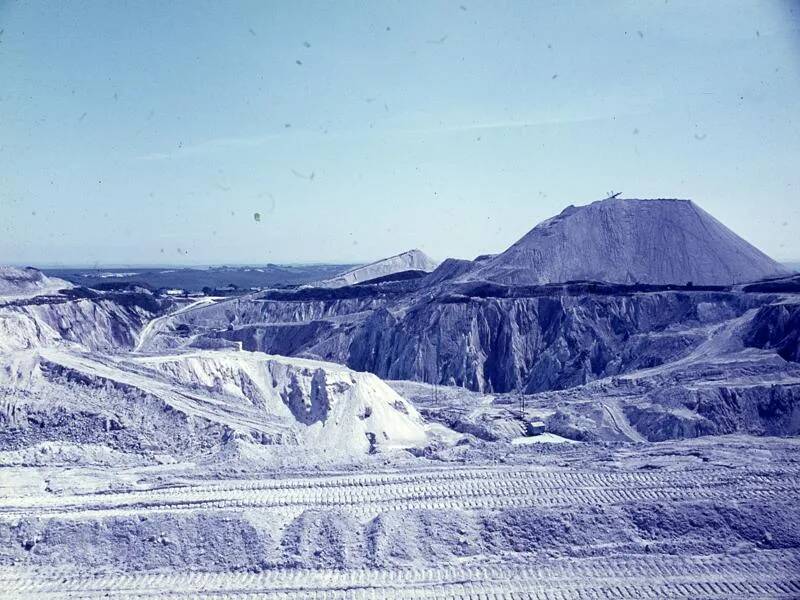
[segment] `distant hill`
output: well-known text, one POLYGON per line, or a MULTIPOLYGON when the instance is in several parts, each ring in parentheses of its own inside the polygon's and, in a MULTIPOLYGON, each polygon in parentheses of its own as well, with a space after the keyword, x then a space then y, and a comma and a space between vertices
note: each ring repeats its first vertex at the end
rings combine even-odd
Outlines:
POLYGON ((381 278, 397 273, 408 271, 415 271, 432 272, 439 264, 419 249, 414 249, 362 266, 354 268, 335 277, 313 283, 314 287, 341 287, 381 278))
POLYGON ((35 268, 20 268, 4 266, 0 266, 0 296, 27 296, 58 291, 58 289, 72 287, 68 282, 57 278, 47 276, 35 268))
POLYGON ((499 283, 525 285, 585 280, 625 283, 719 285, 749 282, 788 274, 788 270, 747 242, 689 200, 656 199, 652 200, 608 198, 585 206, 570 206, 556 216, 541 223, 503 253, 477 263, 462 279, 491 281, 499 283))
POLYGON ((232 284, 240 288, 287 286, 300 285, 322 278, 334 276, 352 267, 352 265, 329 264, 309 265, 281 265, 269 264, 264 266, 242 267, 179 268, 75 269, 77 268, 45 269, 47 274, 62 278, 78 285, 93 287, 111 282, 122 283, 139 283, 155 288, 178 288, 190 291, 199 291, 205 287, 218 288, 232 284))

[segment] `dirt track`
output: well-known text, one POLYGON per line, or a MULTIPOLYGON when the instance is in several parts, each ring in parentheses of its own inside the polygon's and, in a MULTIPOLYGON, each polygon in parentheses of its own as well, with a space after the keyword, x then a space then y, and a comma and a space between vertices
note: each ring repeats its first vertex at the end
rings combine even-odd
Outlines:
MULTIPOLYGON (((0 568, 0 585, 6 598, 150 598, 415 598, 512 599, 621 598, 795 598, 800 596, 800 553, 795 549, 750 550, 734 554, 631 555, 621 552, 592 557, 540 557, 526 561, 524 552, 510 561, 478 557, 430 568, 403 567, 380 569, 274 569, 257 572, 119 572, 104 570, 11 566, 0 568)), ((11 523, 19 519, 90 521, 111 517, 121 518, 209 512, 237 514, 246 509, 277 520, 290 519, 307 510, 343 511, 362 521, 397 511, 498 511, 509 507, 582 508, 588 511, 639 502, 749 501, 766 504, 793 502, 798 495, 797 467, 774 473, 756 468, 704 468, 674 472, 646 471, 589 472, 580 470, 506 466, 482 468, 441 468, 399 473, 347 474, 265 480, 251 479, 184 485, 127 492, 7 497, 0 499, 0 522, 11 523)))
POLYGON ((650 557, 539 561, 536 566, 496 565, 392 570, 299 570, 258 573, 189 573, 110 575, 102 576, 82 575, 64 570, 60 571, 3 569, 0 573, 0 582, 8 598, 51 597, 112 598, 188 598, 192 597, 301 599, 306 598, 343 598, 362 599, 401 598, 527 599, 558 600, 569 598, 720 598, 747 597, 796 598, 800 593, 800 552, 766 551, 750 556, 650 557))
POLYGON ((493 469, 459 468, 407 473, 306 477, 294 479, 252 480, 177 486, 132 492, 51 496, 0 497, 0 521, 32 516, 55 518, 91 518, 145 513, 255 508, 299 511, 310 508, 338 508, 366 517, 388 510, 426 509, 490 509, 506 507, 564 507, 578 505, 605 505, 641 500, 709 500, 730 498, 733 494, 739 500, 792 500, 800 494, 800 481, 792 476, 772 477, 746 470, 715 469, 670 473, 635 472, 609 473, 568 470, 552 471, 517 466, 493 469))

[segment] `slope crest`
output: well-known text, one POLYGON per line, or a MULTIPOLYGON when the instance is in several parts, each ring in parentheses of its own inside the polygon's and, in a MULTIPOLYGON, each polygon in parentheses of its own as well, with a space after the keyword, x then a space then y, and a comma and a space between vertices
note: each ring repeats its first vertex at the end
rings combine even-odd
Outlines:
POLYGON ((312 287, 340 287, 355 284, 400 272, 412 270, 432 272, 439 264, 419 249, 413 249, 402 253, 351 269, 333 278, 315 283, 312 287))

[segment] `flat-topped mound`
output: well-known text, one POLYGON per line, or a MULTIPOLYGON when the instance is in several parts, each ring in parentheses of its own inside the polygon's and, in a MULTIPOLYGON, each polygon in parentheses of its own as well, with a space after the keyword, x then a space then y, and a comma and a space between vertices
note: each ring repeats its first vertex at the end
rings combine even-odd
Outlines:
POLYGON ((539 224, 506 251, 479 264, 464 278, 492 281, 508 284, 541 284, 585 280, 625 283, 724 285, 753 281, 788 274, 786 269, 733 232, 690 200, 657 199, 653 200, 608 198, 585 206, 569 206, 558 215, 539 224))

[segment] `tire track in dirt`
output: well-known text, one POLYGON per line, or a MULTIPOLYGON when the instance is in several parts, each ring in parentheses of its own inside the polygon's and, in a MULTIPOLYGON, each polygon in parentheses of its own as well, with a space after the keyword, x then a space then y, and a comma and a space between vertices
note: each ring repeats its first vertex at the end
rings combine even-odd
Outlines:
POLYGON ((69 597, 92 598, 230 598, 238 600, 257 598, 305 599, 310 598, 372 599, 383 598, 433 598, 492 599, 529 598, 540 600, 575 598, 720 598, 743 597, 797 598, 800 592, 800 551, 760 551, 744 555, 595 557, 590 559, 538 559, 521 564, 462 565, 437 568, 407 568, 391 570, 294 570, 282 569, 257 573, 135 573, 120 575, 81 574, 65 569, 30 569, 7 567, 0 570, 0 582, 8 598, 36 598, 69 597))
POLYGON ((0 520, 14 520, 25 517, 66 518, 91 518, 145 513, 254 508, 293 511, 315 508, 339 509, 365 516, 393 510, 420 509, 455 509, 474 510, 516 507, 568 507, 574 505, 609 505, 637 501, 677 501, 726 499, 733 495, 740 500, 770 501, 796 498, 800 493, 800 485, 794 472, 772 477, 762 473, 740 472, 720 469, 671 473, 607 473, 571 471, 462 469, 408 474, 351 475, 265 481, 259 480, 195 485, 138 491, 59 496, 13 496, 0 498, 0 520))

